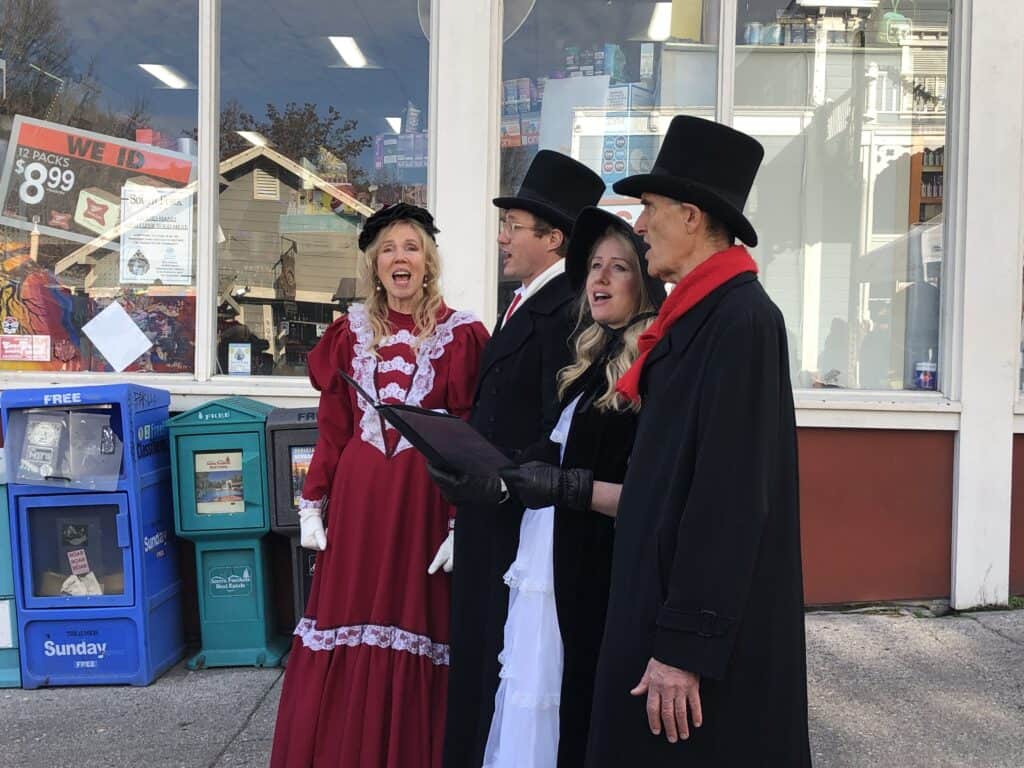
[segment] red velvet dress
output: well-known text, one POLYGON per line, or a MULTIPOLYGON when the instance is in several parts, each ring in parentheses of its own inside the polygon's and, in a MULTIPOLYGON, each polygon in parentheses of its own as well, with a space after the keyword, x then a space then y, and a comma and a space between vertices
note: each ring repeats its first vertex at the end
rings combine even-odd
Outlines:
POLYGON ((371 348, 372 333, 364 306, 353 305, 348 316, 333 323, 308 358, 311 382, 320 391, 319 436, 303 490, 304 499, 328 499, 323 509, 328 545, 317 557, 315 573, 304 617, 294 633, 277 719, 271 763, 272 767, 391 768, 440 768, 448 677, 450 576, 441 571, 428 577, 427 568, 447 534, 455 509, 446 503, 429 477, 423 456, 360 400, 335 372, 340 367, 383 402, 404 403, 466 416, 471 408, 481 352, 488 333, 470 313, 442 309, 435 334, 414 350, 415 329, 411 316, 389 312, 392 335, 380 341, 378 359, 371 348))

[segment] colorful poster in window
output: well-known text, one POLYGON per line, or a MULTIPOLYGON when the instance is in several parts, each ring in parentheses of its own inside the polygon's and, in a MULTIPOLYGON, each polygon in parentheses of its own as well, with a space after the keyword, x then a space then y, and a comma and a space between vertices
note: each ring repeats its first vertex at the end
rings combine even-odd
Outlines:
POLYGON ((4 338, 3 352, 0 356, 0 370, 79 371, 88 369, 88 360, 81 355, 80 327, 92 315, 87 315, 91 301, 87 296, 74 295, 70 289, 61 285, 52 272, 31 258, 27 234, 23 242, 12 240, 0 244, 0 317, 4 338), (32 340, 31 355, 24 339, 32 340), (48 339, 48 349, 43 350, 42 339, 48 339))
POLYGON ((121 189, 128 183, 175 188, 185 188, 193 176, 193 159, 190 155, 19 115, 14 119, 0 183, 0 224, 31 231, 36 222, 40 233, 85 244, 102 234, 105 238, 98 245, 114 250, 121 233, 121 189))
POLYGON ((195 470, 196 513, 204 515, 241 513, 244 509, 242 463, 242 451, 232 451, 231 452, 199 453, 194 454, 195 470))
POLYGON ((310 467, 314 448, 310 446, 291 446, 290 451, 291 477, 291 485, 293 504, 296 510, 299 506, 302 489, 310 467))
MULTIPOLYGON (((186 295, 157 293, 165 289, 154 287, 144 293, 129 289, 119 290, 114 297, 98 299, 91 303, 91 317, 96 315, 115 300, 120 304, 143 333, 154 344, 149 349, 126 368, 124 372, 192 373, 195 350, 195 297, 191 288, 186 295)), ((91 370, 96 372, 113 370, 100 353, 94 353, 89 356, 91 370)))

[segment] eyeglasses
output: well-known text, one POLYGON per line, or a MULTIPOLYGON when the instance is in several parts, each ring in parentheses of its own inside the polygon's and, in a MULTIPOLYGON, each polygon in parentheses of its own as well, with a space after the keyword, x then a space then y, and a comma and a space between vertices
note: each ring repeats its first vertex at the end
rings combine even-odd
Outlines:
POLYGON ((522 229, 525 230, 538 231, 538 227, 512 222, 504 218, 499 220, 499 233, 508 238, 512 238, 518 230, 522 229))

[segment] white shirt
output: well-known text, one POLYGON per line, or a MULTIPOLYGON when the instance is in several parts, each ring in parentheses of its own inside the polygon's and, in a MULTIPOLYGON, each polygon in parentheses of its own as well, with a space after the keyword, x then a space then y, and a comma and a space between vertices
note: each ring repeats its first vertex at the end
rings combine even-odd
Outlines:
POLYGON ((519 287, 513 294, 513 302, 516 296, 520 296, 519 300, 511 313, 507 313, 503 320, 502 326, 525 304, 527 300, 537 293, 549 282, 565 272, 565 259, 560 257, 557 261, 533 279, 528 286, 524 285, 519 287))

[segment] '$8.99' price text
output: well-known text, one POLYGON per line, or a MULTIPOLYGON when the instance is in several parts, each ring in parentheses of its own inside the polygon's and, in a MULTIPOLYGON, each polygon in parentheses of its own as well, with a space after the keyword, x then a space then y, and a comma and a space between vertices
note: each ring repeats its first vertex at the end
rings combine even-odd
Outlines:
POLYGON ((50 166, 40 162, 31 162, 26 164, 23 159, 17 159, 14 172, 25 179, 19 187, 19 197, 26 205, 36 205, 43 200, 47 191, 53 191, 68 192, 74 187, 76 178, 74 171, 56 166, 50 166))

